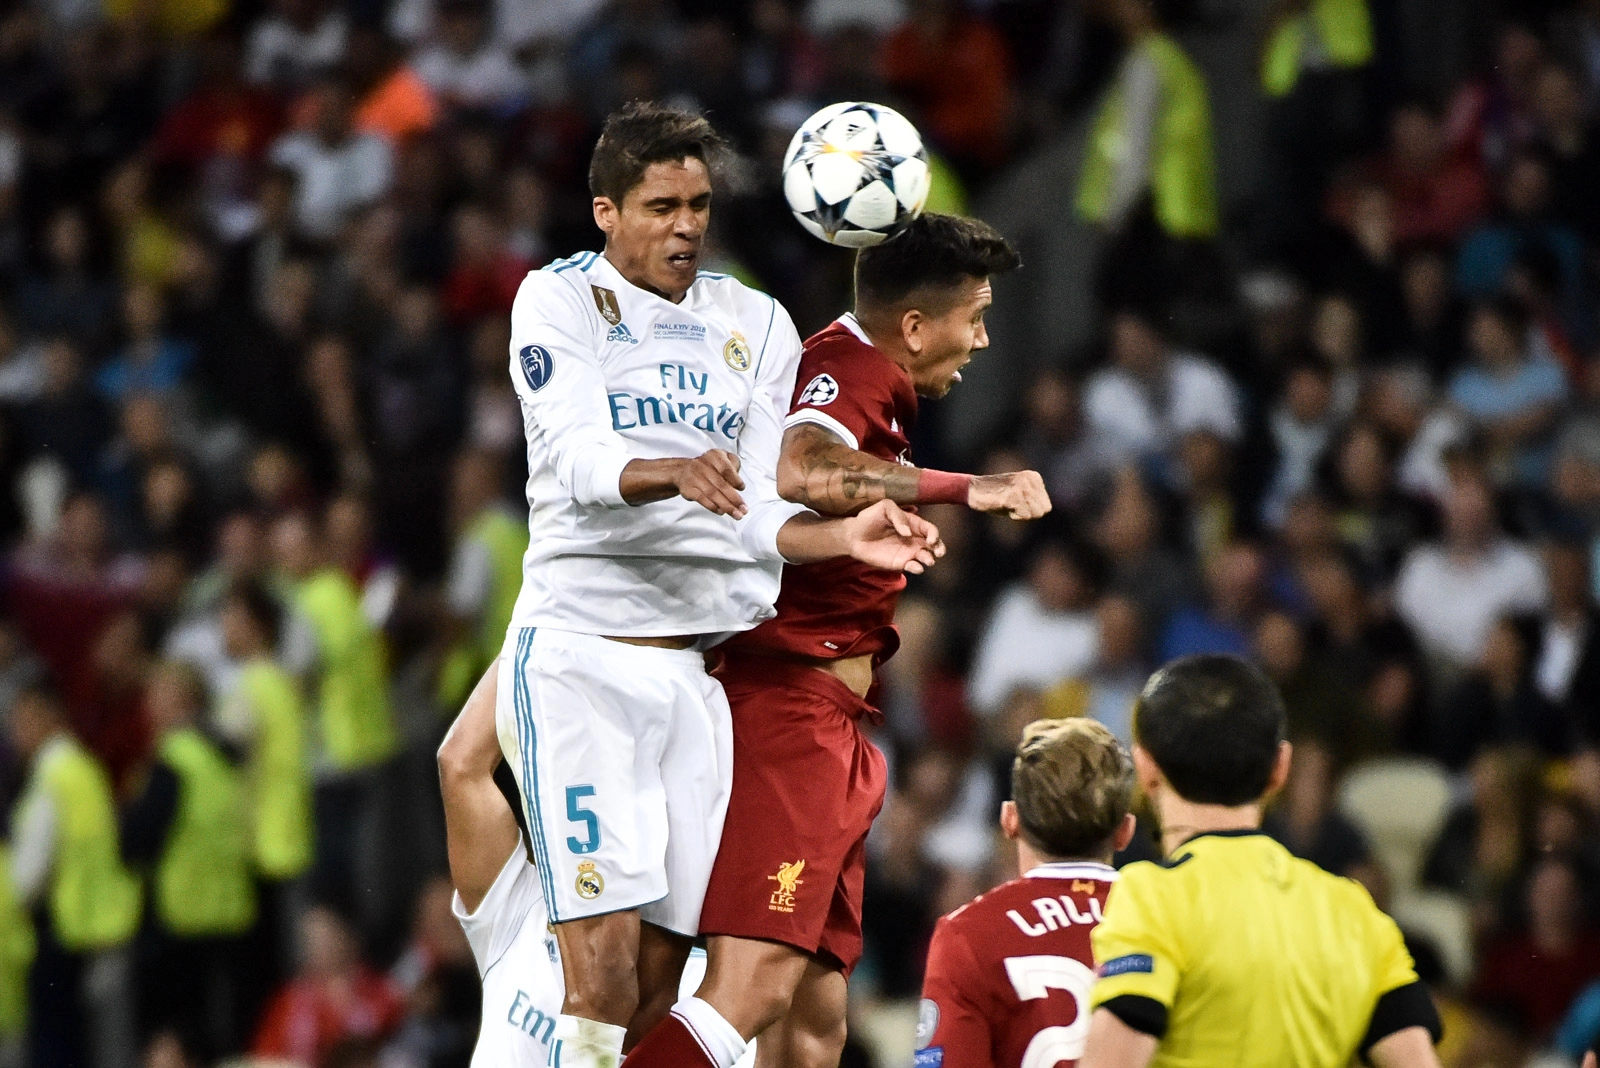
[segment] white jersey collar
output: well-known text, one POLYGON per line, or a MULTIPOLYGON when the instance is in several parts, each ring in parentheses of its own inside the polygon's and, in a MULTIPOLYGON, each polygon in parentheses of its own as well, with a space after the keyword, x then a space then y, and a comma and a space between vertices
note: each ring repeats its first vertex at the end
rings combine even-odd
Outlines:
POLYGON ((639 286, 627 279, 602 251, 585 271, 592 276, 598 273, 603 275, 605 280, 637 298, 656 301, 672 309, 694 310, 700 302, 699 298, 704 289, 701 283, 705 278, 699 273, 681 302, 674 303, 654 292, 639 286))
POLYGON ((847 312, 840 316, 837 321, 864 343, 871 346, 872 342, 853 313, 847 312))
POLYGON ((1098 862, 1074 861, 1072 862, 1052 862, 1037 866, 1025 873, 1024 878, 1090 879, 1108 882, 1116 882, 1119 874, 1114 868, 1098 862))

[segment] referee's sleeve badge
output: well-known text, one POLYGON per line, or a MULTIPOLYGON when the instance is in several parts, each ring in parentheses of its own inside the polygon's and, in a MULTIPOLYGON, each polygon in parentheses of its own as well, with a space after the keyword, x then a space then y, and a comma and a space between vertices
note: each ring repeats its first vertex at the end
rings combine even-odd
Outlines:
POLYGON ((1140 973, 1149 974, 1154 972, 1154 962, 1152 956, 1145 954, 1131 954, 1109 960, 1100 966, 1097 973, 1099 978, 1108 978, 1119 975, 1140 973))

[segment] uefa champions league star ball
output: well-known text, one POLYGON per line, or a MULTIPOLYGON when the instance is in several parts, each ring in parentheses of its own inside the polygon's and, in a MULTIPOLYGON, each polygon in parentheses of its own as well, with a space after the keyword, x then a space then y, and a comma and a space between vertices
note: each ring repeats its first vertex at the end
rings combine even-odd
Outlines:
POLYGON ((873 246, 896 235, 923 212, 931 181, 926 154, 920 134, 910 122, 893 109, 873 103, 845 102, 828 106, 809 117, 796 132, 785 155, 783 175, 784 195, 797 220, 812 234, 832 244, 854 248, 873 246))

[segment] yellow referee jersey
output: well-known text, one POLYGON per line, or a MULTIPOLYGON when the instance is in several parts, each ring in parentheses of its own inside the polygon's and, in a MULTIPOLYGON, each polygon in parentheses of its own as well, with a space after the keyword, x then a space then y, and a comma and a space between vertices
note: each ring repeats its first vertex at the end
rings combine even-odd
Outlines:
POLYGON ((1106 1006, 1132 1027, 1161 1038, 1154 1065, 1172 1068, 1253 1066, 1343 1068, 1374 1042, 1405 1027, 1422 1025, 1437 1033, 1437 1017, 1395 923, 1377 908, 1363 886, 1298 859, 1274 839, 1257 832, 1218 832, 1191 838, 1165 862, 1126 865, 1108 897, 1104 920, 1092 935, 1099 976, 1091 996, 1092 1007, 1106 1006))

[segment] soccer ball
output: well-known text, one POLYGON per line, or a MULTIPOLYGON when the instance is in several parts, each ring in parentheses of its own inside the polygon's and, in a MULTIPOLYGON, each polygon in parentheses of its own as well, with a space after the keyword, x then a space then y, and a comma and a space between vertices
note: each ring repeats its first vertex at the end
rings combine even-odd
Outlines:
POLYGON ((794 135, 784 158, 783 183, 787 203, 804 229, 830 243, 853 248, 874 246, 898 234, 924 211, 930 184, 927 156, 920 134, 906 118, 888 107, 872 103, 847 102, 830 105, 809 117, 794 135))

